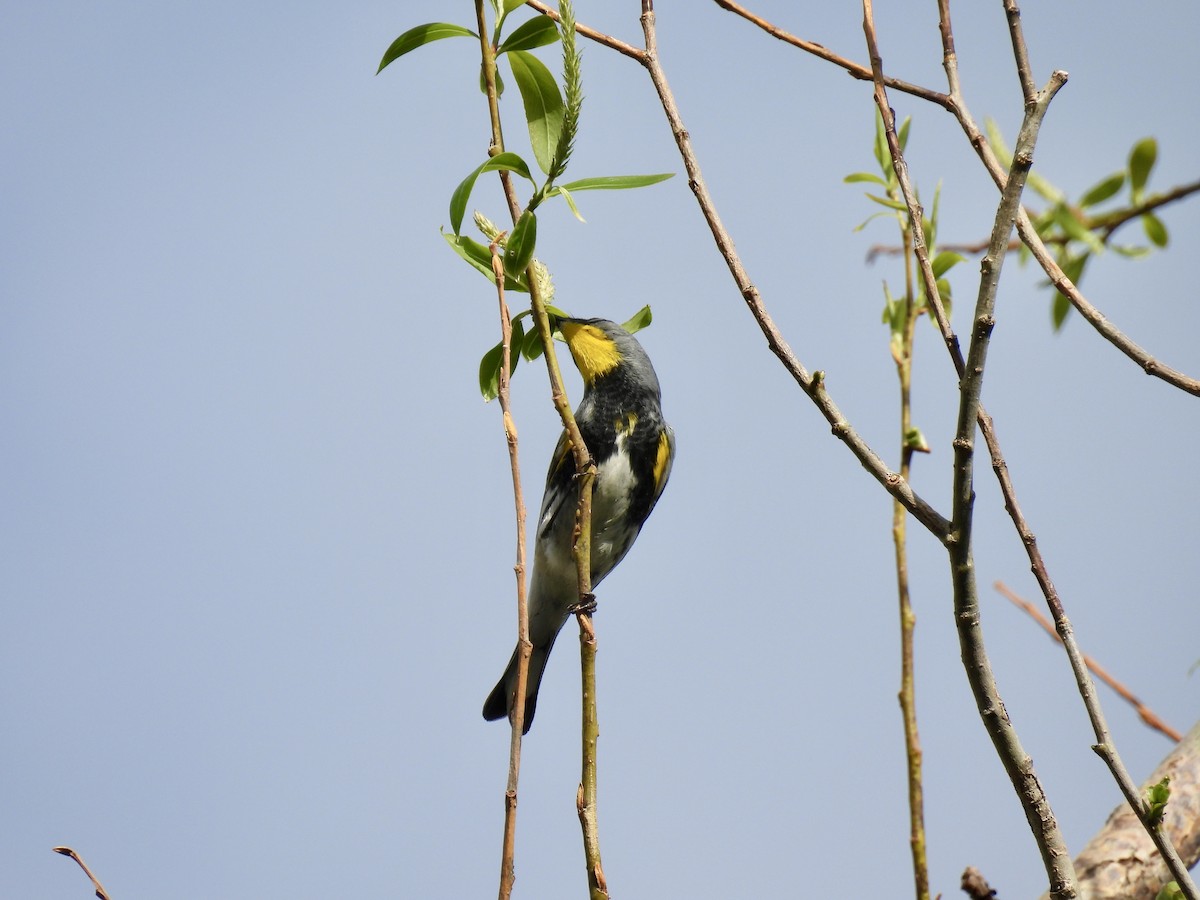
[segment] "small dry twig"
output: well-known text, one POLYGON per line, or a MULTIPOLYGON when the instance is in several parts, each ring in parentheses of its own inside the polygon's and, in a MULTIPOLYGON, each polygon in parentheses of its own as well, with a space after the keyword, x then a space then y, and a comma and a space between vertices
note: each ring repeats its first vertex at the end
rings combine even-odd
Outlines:
POLYGON ((64 855, 74 860, 91 881, 95 890, 95 896, 101 900, 111 900, 110 896, 79 854, 70 847, 62 846, 52 848, 54 852, 64 855))
MULTIPOLYGON (((1123 684, 1106 671, 1093 657, 1083 653, 1082 659, 1090 671, 1107 684, 1120 696, 1134 707, 1142 721, 1149 727, 1160 732, 1176 743, 1183 739, 1182 734, 1167 724, 1151 710, 1123 684)), ((1024 611, 1056 641, 1061 644, 1062 640, 1056 632, 1052 623, 1034 605, 1017 594, 999 580, 993 585, 998 592, 1024 611)))

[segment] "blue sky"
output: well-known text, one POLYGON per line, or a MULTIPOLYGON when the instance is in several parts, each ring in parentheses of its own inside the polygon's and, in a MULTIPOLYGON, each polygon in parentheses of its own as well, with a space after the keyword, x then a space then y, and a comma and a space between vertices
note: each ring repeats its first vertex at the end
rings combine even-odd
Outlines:
MULTIPOLYGON (((488 130, 472 43, 447 40, 373 75, 384 48, 408 26, 436 19, 472 23, 471 3, 10 4, 0 11, 4 240, 0 246, 0 401, 5 476, 0 480, 1 708, 0 895, 51 898, 88 897, 82 875, 51 846, 77 847, 117 898, 468 897, 495 891, 509 734, 478 715, 514 641, 512 507, 499 410, 478 398, 477 360, 497 338, 492 289, 443 246, 450 190, 485 157, 488 130)), ((555 205, 542 211, 538 246, 568 311, 622 320, 650 302, 656 321, 641 337, 657 368, 680 450, 669 489, 630 555, 599 591, 602 851, 613 894, 626 897, 831 896, 858 882, 869 854, 873 883, 910 891, 889 502, 766 351, 679 176, 645 191, 580 195, 586 225, 555 205)), ((1200 434, 1194 399, 1142 373, 1075 317, 1054 335, 1038 274, 1010 263, 1003 278, 985 391, 1017 488, 1083 646, 1179 729, 1194 723, 1200 485, 1193 461, 1200 434)), ((660 51, 715 199, 762 296, 804 364, 827 373, 830 392, 873 447, 895 462, 897 392, 880 313, 883 281, 902 283, 896 264, 863 262, 869 245, 893 240, 887 223, 852 230, 876 208, 843 175, 873 167, 871 87, 766 37, 711 4, 659 5, 660 51)), ((1070 72, 1042 130, 1035 169, 1074 196, 1122 165, 1134 141, 1155 134, 1161 147, 1152 190, 1194 180, 1200 125, 1180 100, 1200 26, 1194 4, 1063 3, 1023 8, 1035 78, 1070 72)), ((964 866, 977 865, 1005 897, 1040 893, 1045 881, 1026 824, 976 715, 957 654, 945 551, 913 525, 911 547, 932 887, 951 897, 964 866)), ((989 587, 996 579, 1037 595, 986 466, 977 485, 978 564, 986 633, 1000 687, 1074 853, 1119 800, 1092 742, 1063 653, 989 587)), ((585 889, 574 800, 578 774, 578 659, 566 634, 552 659, 524 757, 518 840, 518 897, 566 896, 585 889)), ((1089 298, 1142 345, 1185 372, 1200 374, 1193 257, 1200 203, 1164 209, 1172 248, 1136 263, 1106 255, 1083 280, 1089 298)), ((645 73, 630 61, 586 43, 584 123, 570 177, 682 170, 645 73)), ((914 116, 908 163, 926 199, 942 181, 942 239, 978 241, 988 233, 997 196, 955 124, 940 110, 893 92, 897 114, 914 116)), ((954 22, 967 102, 1013 136, 1022 110, 1000 3, 956 7, 954 22)), ((934 451, 916 464, 916 489, 947 513, 956 385, 940 341, 921 330, 913 413, 934 451)), ((907 80, 943 87, 935 5, 877 10, 885 68, 907 80)), ((534 510, 558 426, 540 366, 522 366, 513 389, 528 501, 534 510)), ((755 10, 803 36, 865 61, 858 3, 826 4, 813 14, 765 0, 755 10)), ((1135 778, 1146 776, 1170 746, 1102 687, 1113 733, 1135 778)), ((637 43, 637 4, 579 4, 579 20, 637 43)), ((976 287, 974 262, 953 270, 958 326, 976 287)), ((522 152, 524 132, 514 91, 504 105, 510 146, 522 152)), ((502 219, 496 186, 482 183, 472 205, 502 219)))

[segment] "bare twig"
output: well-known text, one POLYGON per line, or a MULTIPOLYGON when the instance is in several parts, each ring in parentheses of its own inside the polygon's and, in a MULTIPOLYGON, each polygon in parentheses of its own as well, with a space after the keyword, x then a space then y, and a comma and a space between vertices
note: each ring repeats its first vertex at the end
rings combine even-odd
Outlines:
MULTIPOLYGON (((757 15, 732 0, 713 0, 718 6, 747 20, 779 40, 840 67, 857 80, 873 81, 872 69, 843 57, 819 44, 801 39, 757 15)), ((888 87, 926 100, 949 109, 950 98, 946 94, 884 75, 884 83, 888 87)))
MULTIPOLYGON (((1121 697, 1134 707, 1142 721, 1149 727, 1163 734, 1174 742, 1182 741, 1182 734, 1164 722, 1121 682, 1116 679, 1089 655, 1084 654, 1082 658, 1088 669, 1095 675, 1107 684, 1121 697)), ((1034 605, 1017 594, 1002 582, 998 581, 993 585, 999 593, 1024 611, 1056 641, 1061 643, 1061 639, 1054 629, 1054 625, 1034 605)))
POLYGON ((513 706, 511 721, 510 763, 505 798, 505 819, 499 899, 510 898, 515 878, 515 833, 520 761, 525 715, 525 698, 532 646, 529 636, 528 611, 525 574, 526 566, 526 508, 524 504, 518 454, 518 437, 510 406, 510 361, 512 330, 509 312, 504 293, 504 267, 498 243, 493 241, 490 247, 492 254, 492 268, 496 281, 502 339, 502 354, 497 394, 501 409, 512 474, 517 538, 515 573, 517 584, 518 633, 518 666, 514 694, 517 699, 513 706))
POLYGON ((52 848, 54 852, 61 854, 70 858, 76 862, 90 880, 95 890, 95 896, 101 900, 111 900, 110 896, 79 854, 70 847, 62 846, 52 848))
MULTIPOLYGON (((1018 234, 1055 287, 1066 296, 1077 311, 1107 340, 1150 374, 1194 395, 1200 396, 1200 381, 1170 367, 1155 358, 1112 324, 1097 308, 1093 306, 1064 273, 1038 234, 1028 214, 1020 209, 1016 223, 1018 234)), ((951 104, 948 108, 953 112, 966 136, 998 188, 1003 190, 1008 176, 991 146, 973 119, 963 97, 959 80, 949 14, 949 0, 938 0, 944 50, 944 64, 950 89, 951 104)), ((1010 30, 1015 31, 1014 46, 1025 46, 1020 34, 1019 16, 1009 17, 1010 30)))
MULTIPOLYGON (((576 23, 575 29, 578 34, 636 60, 641 63, 645 64, 644 51, 611 36, 582 24, 576 23)), ((526 5, 557 21, 561 21, 559 13, 547 5, 536 0, 526 0, 526 5)))
POLYGON ((961 376, 959 418, 956 437, 951 538, 947 543, 951 563, 956 618, 965 668, 984 724, 1020 800, 1042 856, 1054 897, 1073 897, 1074 876, 1064 841, 1032 766, 1004 709, 989 663, 981 632, 972 548, 974 434, 981 411, 980 396, 999 277, 1024 183, 1032 162, 1032 151, 1040 122, 1049 103, 1065 79, 1065 73, 1057 73, 1035 103, 1028 105, 1011 173, 997 213, 987 256, 984 260, 972 334, 965 367, 959 365, 958 343, 946 320, 921 232, 922 213, 910 186, 882 76, 882 61, 877 45, 871 0, 863 0, 864 30, 875 79, 875 96, 885 127, 897 177, 900 181, 914 226, 914 247, 930 297, 930 306, 961 376))
MULTIPOLYGON (((1087 844, 1076 859, 1083 895, 1091 900, 1153 900, 1164 883, 1174 878, 1182 886, 1173 872, 1168 870, 1137 815, 1126 802, 1112 812, 1103 828, 1087 844)), ((1138 792, 1140 796, 1164 778, 1170 778, 1170 797, 1159 829, 1179 851, 1186 866, 1194 865, 1200 855, 1200 724, 1196 724, 1142 784, 1138 792)))
POLYGON ((991 900, 996 897, 997 893, 988 883, 980 871, 972 867, 968 867, 963 873, 961 880, 961 889, 973 900, 991 900))
MULTIPOLYGON (((573 554, 576 562, 580 601, 591 596, 590 569, 592 488, 597 470, 578 427, 564 387, 545 303, 534 267, 531 262, 525 273, 529 290, 532 313, 541 338, 551 389, 552 401, 561 419, 571 447, 578 477, 579 498, 573 554)), ((492 135, 490 151, 493 156, 504 150, 495 76, 495 51, 488 40, 483 0, 475 0, 492 135)), ((607 897, 606 889, 597 889, 595 875, 600 872, 598 829, 596 825, 594 794, 595 786, 595 745, 593 740, 590 755, 585 738, 583 755, 585 772, 591 767, 592 797, 590 823, 585 825, 585 849, 588 859, 588 876, 593 900, 602 900, 607 897)), ((516 783, 513 768, 519 768, 520 734, 519 720, 523 722, 523 693, 519 693, 514 707, 513 724, 514 736, 510 751, 510 786, 506 791, 506 810, 511 807, 515 817, 516 783), (514 746, 517 758, 513 763, 511 753, 514 746)), ((582 613, 578 616, 582 640, 590 641, 593 663, 588 667, 586 645, 584 652, 584 673, 594 675, 595 634, 588 616, 582 613)), ((521 213, 521 207, 507 172, 502 170, 498 173, 514 225, 521 213)), ((584 683, 585 713, 595 719, 595 680, 584 683)), ((510 863, 508 826, 506 813, 506 828, 504 860, 510 863)), ((502 866, 501 897, 504 897, 506 874, 502 866)), ((527 616, 526 612, 524 640, 528 643, 527 616)), ((508 872, 508 886, 511 891, 511 872, 508 872)), ((502 273, 496 280, 503 286, 502 273)), ((520 657, 528 659, 523 649, 520 657)))
MULTIPOLYGON (((1117 751, 1069 621, 1016 500, 1004 461, 997 447, 992 452, 993 467, 1000 481, 1009 513, 1027 549, 1033 569, 1055 621, 1057 632, 1061 637, 1097 741, 1093 749, 1104 759, 1126 800, 1137 813, 1188 900, 1197 900, 1196 888, 1170 841, 1148 820, 1149 808, 1139 795, 1117 751)), ((1066 73, 1055 71, 1047 88, 1038 95, 1036 103, 1028 104, 1014 154, 1012 171, 996 183, 1003 184, 1001 207, 1011 198, 1019 232, 1023 221, 1035 241, 1037 236, 1025 212, 1019 206, 1019 193, 1032 162, 1032 143, 1046 105, 1053 96, 1056 76, 1065 82, 1066 73), (1020 183, 1014 197, 1013 180, 1020 178, 1020 183)), ((977 331, 973 337, 962 389, 964 399, 972 382, 982 379, 984 357, 975 357, 977 345, 981 345, 985 354, 992 321, 990 309, 980 309, 985 305, 987 278, 983 280, 976 312, 977 331)), ((939 0, 946 72, 961 123, 974 125, 960 92, 947 0, 939 0)), ((958 479, 958 463, 961 455, 969 466, 971 449, 964 426, 970 423, 972 432, 977 413, 968 420, 961 406, 956 446, 955 522, 962 504, 969 506, 973 496, 969 485, 958 479)), ((1009 17, 1018 68, 1028 67, 1019 17, 1009 17)), ((989 256, 998 251, 1002 259, 1012 226, 1001 235, 994 228, 989 256)), ((1048 868, 1066 849, 1044 847, 1043 851, 1048 868)), ((982 154, 994 156, 985 140, 975 146, 982 154)), ((1063 885, 1052 878, 1050 895, 1053 899, 1063 885)), ((985 257, 982 268, 987 272, 989 259, 985 257)), ((1034 249, 1023 231, 1022 238, 1034 249)))
MULTIPOLYGON (((516 563, 518 627, 518 663, 514 702, 511 715, 510 759, 505 796, 505 817, 502 840, 502 858, 498 894, 499 900, 509 900, 515 880, 515 843, 519 777, 525 713, 524 703, 532 646, 529 638, 527 597, 525 586, 525 530, 526 512, 521 484, 518 454, 517 434, 509 403, 511 336, 511 321, 504 293, 505 274, 497 240, 491 242, 491 263, 496 285, 500 318, 502 355, 498 385, 498 391, 512 473, 517 537, 516 563)), ((495 153, 503 152, 503 140, 499 113, 494 50, 487 38, 486 19, 482 0, 476 0, 476 13, 481 45, 485 86, 488 98, 492 135, 490 149, 495 153)), ((511 183, 505 183, 511 211, 515 209, 511 183)))
POLYGON ((892 471, 846 420, 826 389, 824 372, 809 373, 796 356, 776 325, 745 269, 731 237, 722 222, 702 176, 690 135, 685 127, 663 69, 658 61, 653 9, 645 10, 641 18, 646 39, 646 66, 663 107, 688 175, 688 183, 695 196, 719 250, 746 304, 767 340, 768 346, 830 424, 834 435, 842 440, 873 477, 941 542, 946 538, 948 521, 912 489, 911 485, 897 473, 892 471))

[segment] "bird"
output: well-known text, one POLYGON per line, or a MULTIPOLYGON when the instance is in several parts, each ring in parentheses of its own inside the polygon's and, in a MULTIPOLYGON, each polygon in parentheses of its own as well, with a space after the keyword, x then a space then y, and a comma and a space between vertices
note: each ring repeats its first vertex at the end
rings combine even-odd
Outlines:
MULTIPOLYGON (((596 468, 592 500, 590 571, 594 589, 627 554, 667 485, 675 455, 675 435, 662 416, 660 385, 651 361, 638 341, 623 326, 602 318, 555 317, 551 321, 563 336, 583 380, 584 392, 574 416, 582 438, 596 468)), ((571 444, 565 429, 552 455, 536 529, 535 548, 528 605, 529 635, 532 646, 525 699, 523 733, 528 733, 533 722, 541 680, 555 639, 579 602, 578 576, 572 548, 578 501, 578 483, 571 444)), ((491 722, 511 716, 515 701, 519 644, 502 676, 483 704, 483 718, 491 722)))

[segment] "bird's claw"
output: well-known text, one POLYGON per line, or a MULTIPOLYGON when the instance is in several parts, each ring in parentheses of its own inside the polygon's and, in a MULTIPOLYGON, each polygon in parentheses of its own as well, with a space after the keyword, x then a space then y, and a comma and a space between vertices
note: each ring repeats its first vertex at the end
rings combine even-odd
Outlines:
POLYGON ((569 607, 569 613, 577 615, 591 615, 597 610, 597 603, 595 595, 589 592, 581 597, 581 601, 569 607))

